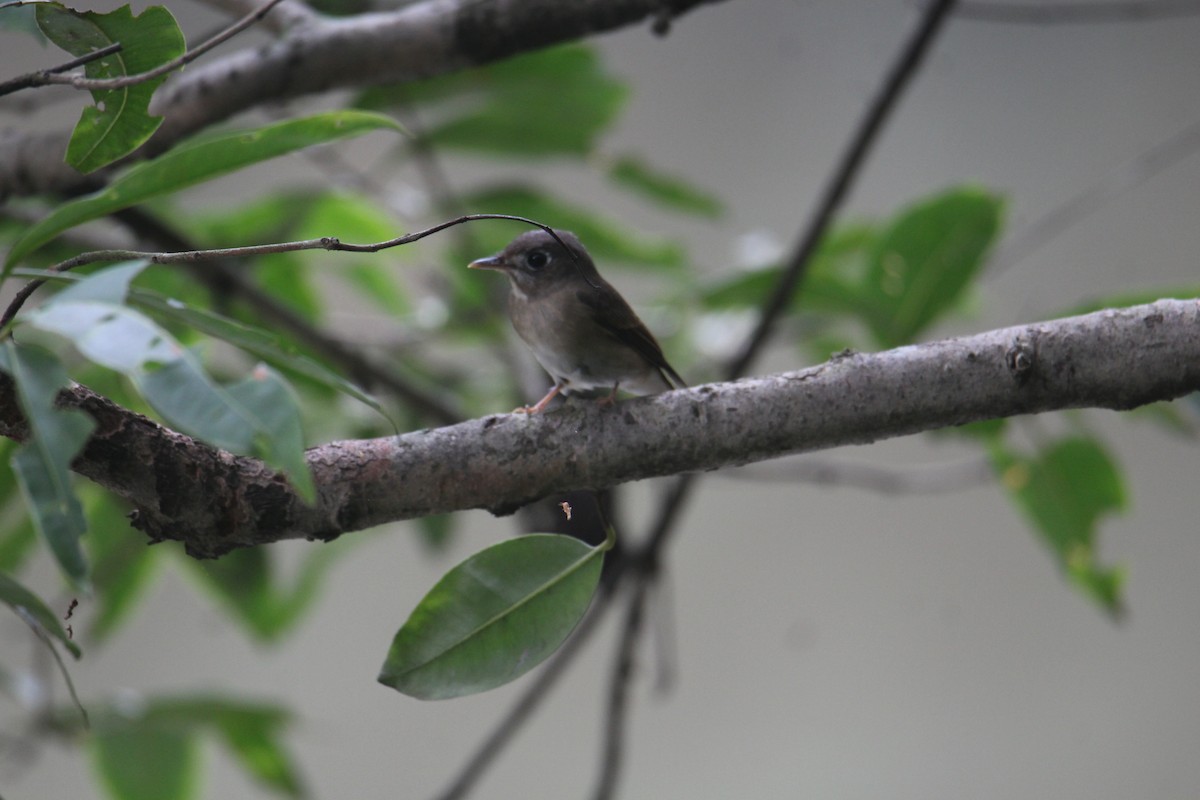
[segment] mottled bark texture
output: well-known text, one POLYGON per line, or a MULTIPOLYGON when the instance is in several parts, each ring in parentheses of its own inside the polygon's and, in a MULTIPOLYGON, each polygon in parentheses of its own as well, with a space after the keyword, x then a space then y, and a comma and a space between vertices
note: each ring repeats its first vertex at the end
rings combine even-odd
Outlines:
MULTIPOLYGON (((872 441, 976 421, 1067 408, 1126 409, 1200 390, 1200 301, 1163 300, 1156 303, 868 354, 848 353, 806 370, 682 390, 605 407, 589 401, 570 402, 560 410, 534 416, 499 414, 446 427, 371 440, 333 442, 308 451, 320 499, 316 507, 306 507, 282 480, 256 460, 231 456, 161 427, 82 388, 63 393, 62 403, 82 408, 98 420, 98 429, 73 468, 131 501, 137 510, 133 524, 153 538, 183 540, 193 555, 214 557, 232 548, 292 538, 326 539, 386 522, 479 507, 502 515, 545 495, 577 489, 597 489, 644 478, 732 466, 790 454, 872 441)), ((0 386, 0 434, 22 439, 24 428, 9 384, 0 386)))

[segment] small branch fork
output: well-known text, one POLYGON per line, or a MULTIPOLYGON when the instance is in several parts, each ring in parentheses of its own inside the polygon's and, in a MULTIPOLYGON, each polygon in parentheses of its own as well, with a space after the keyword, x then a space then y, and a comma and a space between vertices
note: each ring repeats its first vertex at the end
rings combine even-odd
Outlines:
MULTIPOLYGON (((773 292, 768 296, 756 326, 724 373, 731 380, 744 375, 766 346, 782 313, 790 306, 802 283, 811 257, 833 221, 883 127, 956 4, 954 0, 938 0, 924 8, 922 20, 886 75, 880 90, 854 132, 794 250, 773 292)), ((666 491, 660 503, 656 519, 643 546, 621 561, 622 572, 617 579, 634 579, 609 691, 608 712, 600 770, 594 797, 599 800, 612 797, 618 784, 624 744, 625 707, 628 696, 628 682, 632 675, 632 656, 641 627, 648 582, 654 579, 666 543, 693 488, 696 476, 693 472, 679 476, 666 491)), ((516 728, 508 717, 500 723, 500 730, 512 731, 516 728)), ((495 748, 494 734, 487 746, 495 748)), ((519 705, 509 715, 520 712, 519 705)), ((465 790, 453 796, 464 796, 465 790)))
POLYGON ((77 89, 92 91, 116 90, 146 82, 170 73, 181 68, 259 21, 282 0, 269 0, 260 7, 244 16, 205 41, 176 58, 146 72, 112 79, 94 79, 76 75, 63 75, 62 73, 120 51, 122 44, 116 43, 61 65, 21 76, 0 84, 0 97, 23 89, 51 85, 67 85, 77 89))
MULTIPOLYGON (((762 353, 784 311, 792 305, 802 285, 813 255, 836 217, 884 127, 956 6, 956 0, 936 0, 924 8, 921 20, 885 76, 882 85, 852 135, 794 249, 772 293, 767 298, 756 325, 736 357, 728 365, 724 374, 729 381, 744 375, 762 353)), ((619 649, 609 699, 610 712, 595 800, 607 800, 614 795, 622 762, 624 707, 629 691, 622 685, 633 674, 629 664, 634 643, 627 641, 637 636, 645 600, 644 573, 655 574, 666 544, 695 485, 696 472, 679 476, 660 501, 658 517, 640 551, 631 555, 627 562, 639 568, 634 572, 644 576, 634 586, 622 645, 619 649)))
MULTIPOLYGON (((393 10, 340 18, 292 13, 294 4, 286 3, 269 16, 269 21, 284 13, 290 17, 283 34, 263 48, 245 49, 173 77, 155 97, 156 113, 164 117, 164 123, 134 158, 152 158, 178 141, 242 111, 298 97, 338 89, 426 79, 521 53, 662 17, 677 18, 696 7, 721 0, 575 0, 559 3, 515 3, 504 0, 420 0, 393 10)), ((0 138, 0 198, 50 192, 72 193, 95 183, 61 162, 67 139, 61 132, 27 133, 0 138)))
MULTIPOLYGON (((694 485, 694 475, 684 475, 667 488, 645 544, 618 564, 617 586, 598 597, 595 607, 573 637, 542 672, 458 776, 453 786, 442 796, 444 800, 466 796, 486 768, 546 695, 597 628, 597 623, 624 586, 628 603, 609 689, 608 713, 600 772, 594 796, 599 800, 611 797, 619 781, 625 735, 626 710, 635 649, 642 630, 648 589, 656 578, 659 561, 694 485)), ((923 5, 924 18, 888 75, 835 170, 753 332, 726 371, 730 379, 746 373, 768 343, 778 318, 789 308, 802 285, 807 264, 844 201, 881 130, 953 8, 953 0, 923 5)), ((982 417, 1094 404, 1121 408, 1151 399, 1163 399, 1200 388, 1200 377, 1194 368, 1172 376, 1156 373, 1148 379, 1152 388, 1123 386, 1119 380, 1107 386, 1112 393, 1103 401, 1095 393, 1078 395, 1079 385, 1057 385, 1063 377, 1055 367, 1063 365, 1053 345, 1035 354, 1035 381, 1024 378, 1018 387, 1015 374, 1007 388, 993 381, 988 391, 1002 394, 1010 388, 1017 396, 1004 398, 1009 409, 993 408, 982 417)), ((252 247, 160 253, 114 250, 85 254, 55 266, 53 271, 64 272, 89 262, 144 258, 156 263, 198 263, 231 257, 314 249, 373 252, 411 242, 471 219, 513 219, 548 230, 532 220, 504 215, 466 215, 426 230, 379 243, 362 245, 346 244, 333 237, 252 247)), ((1196 303, 1159 303, 1122 312, 1108 312, 1107 324, 1115 316, 1124 321, 1126 335, 1161 328, 1164 337, 1150 347, 1163 348, 1162 340, 1176 336, 1185 352, 1176 354, 1176 364, 1200 364, 1194 335, 1178 335, 1196 327, 1199 317, 1196 303)), ((721 407, 722 386, 716 384, 622 405, 648 429, 657 428, 660 421, 648 412, 662 405, 669 411, 683 401, 688 412, 679 417, 679 423, 699 413, 701 420, 721 407), (690 395, 686 402, 675 395, 690 395)), ((338 443, 316 450, 315 459, 328 467, 345 455, 365 469, 377 469, 380 462, 370 459, 406 447, 418 447, 420 438, 437 434, 436 430, 388 441, 394 444, 338 443)), ((591 415, 584 425, 565 416, 572 411, 521 421, 531 439, 545 445, 545 434, 565 422, 576 434, 563 444, 586 452, 598 438, 577 431, 604 430, 604 413, 589 408, 573 412, 591 415)), ((326 513, 310 531, 310 536, 337 535, 371 501, 363 496, 326 513)), ((854 435, 844 433, 838 442, 801 445, 802 450, 855 441, 863 441, 916 430, 912 423, 896 424, 894 415, 906 411, 892 407, 890 424, 860 427, 854 435)), ((997 332, 957 342, 972 354, 970 359, 996 369, 996 360, 982 355, 985 336, 992 351, 998 346, 994 339, 1017 335, 1011 332, 997 332)), ((68 83, 83 88, 112 88, 156 76, 148 74, 109 81, 90 81, 91 85, 76 83, 85 79, 58 76, 46 83, 68 83)), ((823 374, 847 365, 832 364, 772 380, 813 386, 823 374)), ((42 281, 27 285, 0 320, 7 327, 23 303, 42 281)), ((931 427, 968 420, 961 409, 942 409, 950 418, 928 417, 928 410, 913 414, 935 422, 931 427)), ((1032 327, 1052 345, 1065 333, 1055 322, 1032 327)), ((1083 325, 1083 340, 1095 334, 1101 314, 1061 322, 1083 325)), ((876 358, 893 358, 895 353, 869 357, 854 357, 854 369, 870 373, 877 365, 876 358)), ((1147 362, 1114 366, 1131 383, 1145 376, 1138 372, 1147 362)), ((206 543, 214 550, 196 549, 200 554, 213 555, 228 547, 256 543, 233 540, 206 543)), ((346 483, 323 487, 322 496, 352 492, 358 485, 351 476, 346 483)), ((525 501, 525 495, 515 491, 492 509, 506 512, 525 501)), ((464 424, 481 426, 486 431, 511 425, 503 416, 464 424)), ((11 425, 10 414, 0 413, 0 433, 20 436, 20 424, 11 425)), ((532 480, 523 491, 539 496, 555 489, 532 480)), ((246 466, 242 459, 226 459, 217 453, 220 467, 234 469, 246 466)), ((936 393, 939 371, 919 373, 936 393)), ((398 518, 426 513, 418 508, 392 510, 398 518)), ((78 67, 82 62, 62 65, 44 72, 53 75, 78 67)), ((987 17, 989 3, 963 4, 982 12, 976 18, 987 17)), ((1150 4, 1126 3, 1132 11, 1125 18, 1139 17, 1138 9, 1150 4)), ((596 486, 599 473, 589 473, 582 485, 596 486)), ((273 0, 255 13, 260 17, 280 0, 273 0)), ((1193 3, 1168 3, 1176 13, 1193 3)), ((75 399, 82 407, 98 401, 84 397, 75 399)), ((743 463, 751 458, 743 454, 728 463, 743 463)), ((934 358, 944 367, 946 359, 944 350, 934 358)), ((750 396, 768 387, 751 385, 750 396)), ((82 472, 104 469, 85 463, 82 472)), ((1073 371, 1067 383, 1074 383, 1080 375, 1073 371)), ((655 465, 668 471, 686 467, 655 465)), ((935 349, 950 343, 937 343, 925 347, 935 349)), ((188 53, 192 59, 201 54, 195 50, 188 53)), ((699 465, 692 469, 708 469, 712 465, 699 465)), ((746 396, 736 402, 745 408, 746 396)), ((1041 21, 1057 21, 1046 14, 1041 21)), ((89 53, 88 59, 104 56, 89 53)))

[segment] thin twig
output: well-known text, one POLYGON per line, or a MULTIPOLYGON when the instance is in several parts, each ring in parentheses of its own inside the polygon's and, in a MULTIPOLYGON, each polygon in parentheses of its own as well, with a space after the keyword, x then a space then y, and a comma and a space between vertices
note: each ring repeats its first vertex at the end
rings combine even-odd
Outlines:
MULTIPOLYGON (((726 378, 732 380, 744 375, 761 353, 783 311, 793 302, 813 253, 828 229, 887 120, 955 6, 955 0, 940 0, 929 5, 920 24, 887 74, 880 91, 870 105, 833 173, 815 212, 806 225, 798 244, 766 304, 757 324, 738 355, 726 368, 726 378)), ((660 505, 659 514, 644 545, 645 556, 655 562, 691 491, 696 475, 687 474, 677 477, 660 505)))
MULTIPOLYGON (((484 213, 464 215, 423 230, 380 242, 364 244, 343 243, 335 237, 323 237, 305 240, 257 245, 172 252, 151 252, 128 249, 114 249, 85 252, 49 267, 47 271, 57 273, 66 272, 91 263, 144 259, 157 264, 191 264, 232 258, 311 250, 358 252, 375 252, 414 242, 453 226, 466 222, 491 219, 517 221, 540 228, 562 243, 553 229, 542 223, 522 216, 484 213)), ((45 279, 35 279, 21 288, 0 319, 0 331, 6 330, 30 295, 45 283, 45 279)))
MULTIPOLYGON (((394 370, 377 363, 364 352, 323 332, 302 315, 254 282, 246 273, 222 261, 217 261, 203 266, 193 265, 191 272, 214 292, 224 291, 234 295, 255 312, 262 322, 290 332, 297 340, 343 372, 367 391, 384 388, 418 413, 440 424, 452 424, 466 418, 466 414, 445 398, 434 394, 406 380, 394 370)), ((132 228, 136 234, 162 243, 171 248, 185 248, 187 243, 181 236, 157 219, 135 208, 116 213, 117 219, 132 228)))
POLYGON ((895 466, 808 456, 720 471, 715 478, 762 482, 804 483, 861 489, 887 495, 940 493, 958 491, 990 482, 995 477, 989 459, 981 456, 935 464, 895 466))
POLYGON ((1124 2, 1018 3, 981 2, 963 2, 955 15, 963 19, 1010 24, 1031 24, 1035 25, 1060 24, 1125 23, 1191 16, 1200 13, 1200 3, 1195 0, 1164 0, 1124 2))
POLYGON ((105 47, 84 55, 55 67, 50 68, 44 71, 50 73, 62 73, 86 64, 104 57, 121 51, 123 46, 120 42, 116 42, 105 47))
POLYGON ((995 275, 1018 263, 1118 196, 1168 169, 1200 149, 1200 121, 1192 123, 1174 135, 1120 165, 1116 169, 1057 206, 1003 244, 988 266, 988 274, 995 275))
POLYGON ((628 605, 610 683, 600 772, 593 796, 594 800, 610 800, 614 795, 622 768, 631 681, 634 673, 636 646, 642 632, 647 592, 655 576, 641 571, 628 573, 632 581, 628 605))
POLYGON ((59 65, 17 77, 0 83, 0 97, 23 89, 46 85, 45 76, 65 72, 79 67, 121 51, 123 45, 117 42, 59 65))
MULTIPOLYGON (((883 127, 955 5, 955 0, 941 0, 929 7, 919 26, 888 73, 879 93, 871 104, 838 164, 813 216, 808 222, 795 250, 760 316, 758 323, 738 355, 727 367, 726 374, 730 380, 742 376, 760 355, 782 313, 792 302, 802 282, 812 255, 834 219, 883 127)), ((695 474, 684 474, 674 480, 660 504, 658 515, 640 551, 632 555, 629 562, 645 575, 656 574, 663 549, 695 485, 695 474)), ((629 674, 617 670, 610 693, 610 717, 603 764, 596 798, 610 797, 619 772, 626 687, 616 684, 628 681, 629 674)), ((622 640, 622 648, 631 647, 640 625, 644 592, 635 591, 622 640)))
POLYGON ((800 240, 766 304, 756 326, 738 355, 727 367, 726 375, 729 380, 742 376, 759 355, 780 316, 793 301, 813 255, 847 196, 879 134, 901 96, 923 61, 938 33, 956 4, 956 0, 939 0, 929 5, 919 26, 888 73, 883 84, 840 159, 818 203, 816 212, 807 224, 800 240))
POLYGON ((436 800, 460 800, 468 794, 502 750, 511 742, 516 733, 549 694, 586 643, 598 628, 600 622, 611 606, 614 592, 610 590, 597 595, 592 608, 567 641, 539 673, 535 679, 465 764, 452 784, 438 796, 436 800))
POLYGON ((86 709, 80 700, 69 672, 50 636, 38 621, 22 609, 18 609, 22 618, 29 626, 34 634, 45 646, 49 651, 54 660, 67 688, 72 701, 80 713, 84 729, 90 728, 90 719, 86 709))
MULTIPOLYGON (((901 53, 838 164, 817 208, 751 334, 737 357, 726 368, 728 379, 740 378, 758 357, 771 335, 778 318, 791 303, 802 282, 812 255, 840 208, 880 132, 955 4, 955 0, 940 0, 928 9, 922 22, 901 53)), ((686 474, 675 479, 660 504, 658 516, 641 550, 629 560, 638 578, 626 621, 618 663, 610 691, 609 719, 600 779, 595 797, 602 800, 612 795, 620 769, 622 740, 633 647, 641 627, 646 584, 657 571, 662 551, 695 484, 695 474, 686 474)))
POLYGON ((228 26, 201 44, 178 57, 145 72, 111 79, 94 79, 76 75, 60 75, 58 70, 45 70, 17 79, 26 82, 7 91, 46 85, 67 85, 77 89, 92 91, 101 91, 121 89, 161 77, 188 64, 262 19, 270 10, 283 0, 268 0, 262 6, 228 26))
MULTIPOLYGON (((297 0, 282 0, 280 4, 275 7, 273 15, 263 21, 263 26, 275 32, 281 32, 294 25, 312 21, 320 16, 304 3, 297 0)), ((248 13, 255 6, 251 0, 199 0, 204 4, 221 11, 231 16, 248 13)))

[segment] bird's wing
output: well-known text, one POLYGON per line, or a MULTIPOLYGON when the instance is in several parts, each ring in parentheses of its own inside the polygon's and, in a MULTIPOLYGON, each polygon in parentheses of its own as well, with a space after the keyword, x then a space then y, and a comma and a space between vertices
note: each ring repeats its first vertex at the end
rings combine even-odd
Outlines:
POLYGON ((687 384, 667 361, 660 345, 628 304, 615 289, 603 281, 597 292, 577 292, 577 298, 590 311, 595 322, 621 342, 627 345, 663 374, 665 382, 679 388, 685 388, 687 384))

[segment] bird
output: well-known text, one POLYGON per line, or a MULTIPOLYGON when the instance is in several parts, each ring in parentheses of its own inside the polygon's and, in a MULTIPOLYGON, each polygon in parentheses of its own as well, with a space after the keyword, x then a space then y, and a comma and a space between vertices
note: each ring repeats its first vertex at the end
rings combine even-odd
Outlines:
POLYGON ((498 254, 470 262, 469 268, 500 271, 509 279, 508 311, 513 327, 555 384, 536 404, 516 409, 529 415, 541 412, 557 395, 610 389, 606 402, 614 402, 618 388, 637 394, 652 394, 688 386, 666 359, 658 342, 623 297, 600 274, 582 243, 572 232, 538 229, 518 235, 498 254))

